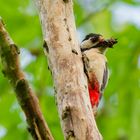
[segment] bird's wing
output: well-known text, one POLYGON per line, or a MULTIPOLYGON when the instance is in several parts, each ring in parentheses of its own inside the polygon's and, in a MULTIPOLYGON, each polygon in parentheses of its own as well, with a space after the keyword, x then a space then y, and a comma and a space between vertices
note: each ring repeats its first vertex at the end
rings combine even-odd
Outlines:
POLYGON ((88 79, 89 79, 88 74, 89 61, 89 60, 85 53, 82 53, 82 58, 84 65, 84 71, 88 79))
POLYGON ((102 84, 101 87, 101 93, 102 93, 106 86, 108 81, 108 71, 107 62, 106 62, 104 71, 102 84))

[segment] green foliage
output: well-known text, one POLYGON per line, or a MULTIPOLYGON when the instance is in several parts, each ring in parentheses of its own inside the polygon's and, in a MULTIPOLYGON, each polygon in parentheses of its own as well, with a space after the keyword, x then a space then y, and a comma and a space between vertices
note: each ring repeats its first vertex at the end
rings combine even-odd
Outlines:
MULTIPOLYGON (((74 0, 74 7, 76 23, 79 35, 81 36, 80 41, 84 35, 90 32, 95 32, 103 34, 104 36, 108 38, 112 36, 118 38, 118 44, 114 46, 114 49, 110 49, 107 53, 110 71, 110 79, 103 98, 101 104, 97 118, 98 126, 105 140, 140 140, 140 135, 139 131, 140 127, 140 111, 139 107, 140 103, 140 48, 139 46, 140 42, 140 26, 131 22, 127 21, 122 24, 119 23, 126 17, 121 17, 115 21, 114 11, 117 10, 116 4, 131 6, 135 9, 136 7, 140 6, 140 2, 137 0, 120 0, 116 1, 106 0, 84 0, 86 1, 74 0)), ((25 72, 30 83, 34 90, 35 90, 40 101, 41 108, 45 117, 54 136, 58 140, 63 140, 63 136, 60 128, 60 124, 55 102, 53 84, 50 73, 47 67, 46 57, 44 56, 42 46, 43 42, 39 18, 33 1, 27 0, 16 0, 10 1, 0 0, 0 15, 4 20, 8 30, 17 45, 21 47, 21 57, 22 67, 25 72), (37 53, 33 53, 33 50, 37 50, 37 53)), ((14 94, 7 80, 1 72, 0 77, 0 140, 12 140, 16 139, 21 140, 30 140, 31 138, 26 129, 26 122, 23 114, 17 102, 14 94)), ((1 63, 0 65, 0 70, 2 71, 1 63)), ((130 21, 134 21, 133 17, 130 21)), ((127 13, 129 11, 123 11, 127 13)))

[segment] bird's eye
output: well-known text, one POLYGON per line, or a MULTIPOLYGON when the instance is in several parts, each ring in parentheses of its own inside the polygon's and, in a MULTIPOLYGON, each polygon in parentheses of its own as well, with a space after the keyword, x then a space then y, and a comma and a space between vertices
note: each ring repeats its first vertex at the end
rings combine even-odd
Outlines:
POLYGON ((94 43, 98 41, 99 37, 100 36, 95 36, 89 39, 94 43))

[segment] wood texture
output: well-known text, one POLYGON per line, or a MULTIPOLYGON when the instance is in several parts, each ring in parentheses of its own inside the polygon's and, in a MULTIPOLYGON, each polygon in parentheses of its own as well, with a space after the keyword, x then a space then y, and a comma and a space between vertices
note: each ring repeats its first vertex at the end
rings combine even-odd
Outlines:
POLYGON ((71 0, 36 0, 36 5, 38 6, 40 18, 41 21, 43 34, 45 42, 45 54, 47 54, 50 68, 53 76, 56 93, 56 97, 58 109, 61 121, 61 124, 64 134, 66 140, 101 140, 102 138, 100 134, 96 125, 95 119, 91 107, 89 97, 87 89, 87 85, 86 76, 84 76, 83 66, 80 49, 77 39, 76 29, 74 20, 73 11, 73 4, 71 0))

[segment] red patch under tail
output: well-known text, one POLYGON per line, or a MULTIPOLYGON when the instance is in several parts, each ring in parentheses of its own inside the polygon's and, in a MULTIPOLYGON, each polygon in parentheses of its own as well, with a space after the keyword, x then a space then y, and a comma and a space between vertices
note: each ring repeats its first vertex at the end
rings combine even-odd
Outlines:
POLYGON ((94 84, 94 88, 93 89, 90 83, 88 86, 89 93, 90 99, 90 100, 92 107, 96 105, 97 106, 98 106, 100 98, 99 86, 96 82, 96 84, 94 84))

